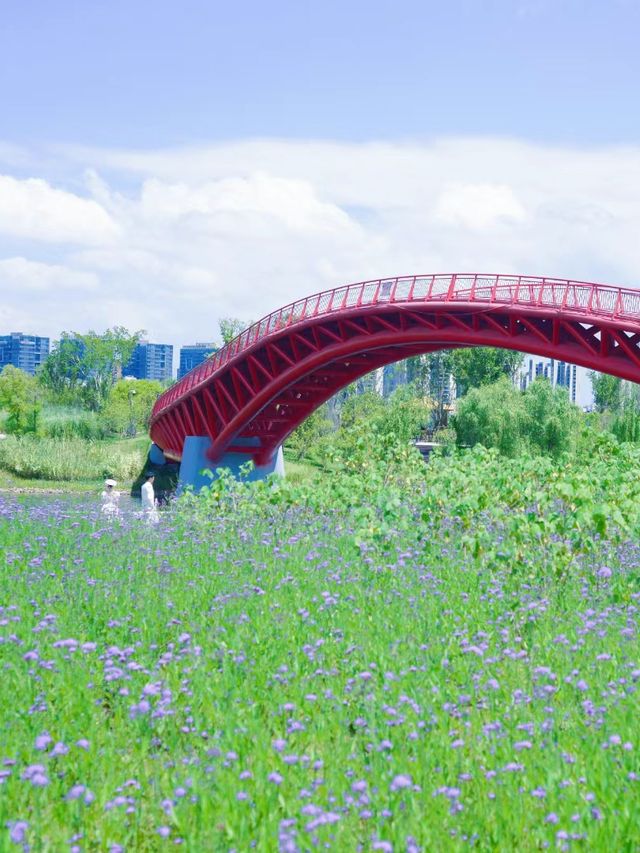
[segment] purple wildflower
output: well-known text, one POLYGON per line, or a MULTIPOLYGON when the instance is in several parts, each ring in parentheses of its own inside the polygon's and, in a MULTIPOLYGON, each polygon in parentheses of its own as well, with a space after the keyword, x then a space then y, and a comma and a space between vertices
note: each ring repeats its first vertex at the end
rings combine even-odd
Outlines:
POLYGON ((44 751, 53 741, 52 737, 47 732, 43 732, 43 733, 37 736, 35 740, 35 749, 39 751, 44 751))
POLYGON ((25 839, 25 834, 29 827, 28 821, 18 820, 8 825, 10 830, 9 835, 11 841, 16 844, 23 844, 25 839))
POLYGON ((412 787, 413 783, 411 776, 403 774, 395 776, 390 785, 390 790, 393 792, 407 788, 412 787))

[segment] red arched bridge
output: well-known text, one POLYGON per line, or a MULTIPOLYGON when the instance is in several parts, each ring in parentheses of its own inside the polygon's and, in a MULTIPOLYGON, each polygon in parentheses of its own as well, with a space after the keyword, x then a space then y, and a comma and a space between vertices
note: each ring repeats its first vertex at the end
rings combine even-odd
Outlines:
POLYGON ((377 367, 415 355, 453 347, 488 346, 517 350, 570 362, 640 383, 640 291, 582 282, 514 275, 443 274, 388 278, 354 284, 319 293, 283 307, 254 324, 160 396, 151 415, 151 436, 168 458, 181 459, 186 436, 204 436, 210 441, 207 457, 213 463, 232 452, 250 454, 258 466, 267 463, 292 430, 339 389, 377 367))

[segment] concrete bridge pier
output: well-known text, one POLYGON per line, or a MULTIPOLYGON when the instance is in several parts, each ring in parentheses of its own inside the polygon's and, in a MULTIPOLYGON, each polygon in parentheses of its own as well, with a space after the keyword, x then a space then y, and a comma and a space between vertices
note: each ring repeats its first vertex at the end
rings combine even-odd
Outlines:
MULTIPOLYGON (((230 451, 224 454, 222 458, 214 462, 210 460, 207 454, 212 442, 208 437, 198 436, 188 436, 185 440, 179 474, 178 494, 190 485, 196 493, 211 483, 211 478, 202 473, 203 469, 214 472, 220 468, 228 468, 235 477, 241 478, 240 467, 252 459, 249 452, 230 451)), ((280 446, 270 460, 264 464, 255 465, 245 479, 251 481, 263 480, 269 475, 284 476, 285 471, 282 447, 280 446)), ((234 441, 235 446, 260 447, 260 437, 254 438, 239 438, 234 441)))

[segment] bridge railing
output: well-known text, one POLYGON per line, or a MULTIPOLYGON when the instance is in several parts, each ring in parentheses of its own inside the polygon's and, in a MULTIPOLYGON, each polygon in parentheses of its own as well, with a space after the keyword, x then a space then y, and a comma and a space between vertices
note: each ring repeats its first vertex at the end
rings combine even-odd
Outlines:
POLYGON ((384 303, 435 302, 517 305, 551 308, 568 311, 575 310, 593 315, 640 320, 640 291, 578 281, 511 275, 479 274, 440 274, 377 279, 344 286, 314 294, 280 308, 253 324, 160 396, 154 408, 154 416, 191 392, 220 368, 261 339, 303 321, 345 310, 384 303))

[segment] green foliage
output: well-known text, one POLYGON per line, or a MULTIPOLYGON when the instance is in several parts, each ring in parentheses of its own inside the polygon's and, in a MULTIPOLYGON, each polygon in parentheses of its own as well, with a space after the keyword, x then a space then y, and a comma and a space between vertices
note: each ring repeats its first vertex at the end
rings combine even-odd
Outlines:
POLYGON ((130 359, 137 344, 144 332, 139 331, 132 334, 123 327, 116 326, 101 334, 90 331, 86 334, 64 333, 43 366, 39 375, 42 385, 50 390, 57 402, 81 401, 89 410, 98 411, 102 409, 123 367, 130 359))
POLYGON ((506 377, 491 385, 470 391, 465 397, 459 400, 456 415, 450 420, 456 433, 458 444, 470 446, 481 444, 486 447, 498 449, 501 454, 508 456, 515 456, 523 450, 526 431, 526 415, 523 396, 506 377))
POLYGON ((119 381, 112 387, 102 415, 102 420, 112 433, 122 435, 135 435, 138 429, 147 431, 153 406, 157 398, 162 393, 163 389, 161 382, 150 380, 132 380, 128 379, 119 381))
POLYGON ((504 378, 493 384, 472 391, 459 401, 456 415, 452 420, 459 444, 471 446, 478 444, 498 449, 501 454, 512 457, 529 450, 535 453, 545 453, 556 457, 571 450, 575 445, 581 425, 581 413, 570 401, 564 389, 552 387, 548 380, 541 377, 531 384, 525 392, 518 391, 509 380, 504 378))
POLYGON ((327 405, 325 404, 317 409, 297 427, 287 440, 287 446, 292 452, 295 459, 299 461, 305 456, 309 456, 318 450, 329 436, 333 433, 334 429, 333 423, 328 415, 327 405))
MULTIPOLYGON (((525 553, 545 553, 559 575, 567 571, 580 553, 590 553, 596 547, 595 534, 618 541, 640 529, 640 447, 630 444, 620 445, 611 434, 590 433, 589 451, 563 456, 561 466, 551 454, 535 455, 523 452, 515 458, 479 445, 472 449, 433 454, 426 465, 415 448, 391 439, 393 433, 372 429, 364 443, 361 436, 350 444, 337 444, 324 475, 289 482, 286 478, 247 484, 227 476, 213 482, 210 491, 189 499, 188 510, 202 513, 203 519, 230 512, 247 520, 283 511, 285 507, 307 507, 312 513, 350 515, 356 543, 387 552, 399 537, 415 536, 414 546, 429 551, 427 525, 445 524, 452 517, 459 526, 470 558, 489 568, 499 566, 516 570, 525 553), (505 535, 496 541, 497 528, 504 528, 505 535)), ((524 401, 519 416, 526 420, 524 401)))
POLYGON ((612 412, 618 412, 622 404, 622 380, 617 377, 607 374, 594 371, 590 373, 596 409, 601 412, 608 410, 612 412))
POLYGON ((537 452, 549 454, 556 457, 571 450, 575 445, 582 418, 580 410, 572 404, 565 389, 552 386, 546 378, 540 377, 529 386, 523 395, 526 418, 525 423, 525 437, 530 448, 537 452))
POLYGON ((458 349, 451 351, 451 367, 456 383, 463 393, 478 387, 495 383, 502 377, 512 378, 522 363, 524 357, 522 353, 506 349, 487 347, 470 348, 458 349))
POLYGON ((430 399, 434 403, 431 415, 431 426, 436 429, 445 427, 447 420, 447 405, 450 401, 450 378, 452 374, 452 350, 442 350, 420 356, 412 357, 406 360, 406 374, 409 385, 415 389, 416 396, 430 399))
POLYGON ((220 333, 222 338, 223 344, 227 344, 232 340, 251 324, 237 318, 229 317, 224 317, 219 320, 219 325, 220 333))
POLYGON ((109 437, 109 429, 101 418, 99 413, 91 412, 75 407, 45 406, 43 409, 39 433, 44 437, 53 438, 79 438, 87 440, 103 440, 109 437))
POLYGON ((457 439, 455 429, 447 427, 435 431, 433 435, 433 442, 440 445, 440 453, 449 454, 455 449, 457 439))
POLYGON ((640 442, 640 414, 634 406, 630 405, 624 405, 620 413, 614 418, 611 426, 611 431, 620 442, 640 442))
POLYGON ((372 431, 378 435, 387 446, 396 443, 403 446, 418 438, 422 430, 426 428, 433 408, 432 401, 416 397, 411 386, 399 387, 385 402, 383 406, 374 415, 372 419, 372 431))
POLYGON ((38 373, 38 379, 42 386, 50 392, 53 399, 59 403, 66 403, 78 401, 80 387, 87 374, 87 369, 83 359, 83 348, 81 337, 68 332, 62 332, 60 340, 55 343, 51 352, 38 373))
POLYGON ((314 462, 334 469, 341 465, 356 469, 372 457, 385 457, 394 458, 399 451, 402 456, 412 440, 417 438, 429 420, 433 406, 431 402, 416 398, 411 387, 400 387, 388 400, 373 392, 347 395, 340 409, 340 427, 332 431, 331 422, 323 410, 308 430, 303 423, 292 435, 289 445, 294 448, 304 448, 303 453, 314 462))
POLYGON ((5 424, 5 429, 9 432, 15 434, 35 433, 38 429, 40 415, 42 406, 37 381, 27 373, 11 365, 7 365, 0 374, 0 409, 5 409, 8 414, 5 424))
POLYGON ((65 481, 97 480, 110 476, 123 480, 131 480, 136 477, 145 461, 148 444, 147 438, 135 443, 102 442, 86 441, 78 438, 50 439, 27 436, 16 437, 10 436, 0 442, 0 469, 25 479, 33 479, 65 481))
POLYGON ((293 846, 345 850, 384 848, 439 850, 555 850, 575 826, 583 850, 628 850, 637 836, 636 775, 638 632, 638 531, 640 527, 640 448, 603 433, 586 453, 558 462, 547 455, 510 458, 480 447, 421 463, 400 442, 390 460, 385 431, 370 435, 371 451, 357 468, 337 467, 328 477, 248 483, 223 477, 201 496, 186 495, 152 529, 135 519, 95 520, 95 506, 53 503, 49 510, 0 497, 6 620, 0 707, 4 775, 0 805, 1 849, 9 849, 9 833, 20 819, 23 849, 66 850, 72 832, 82 833, 82 849, 158 850, 179 840, 187 850, 276 850, 286 827, 296 831, 293 846), (358 789, 366 789, 370 818, 363 817, 358 789))
POLYGON ((83 362, 85 377, 83 388, 83 398, 89 410, 99 410, 103 408, 122 368, 130 359, 137 343, 142 335, 142 331, 131 334, 124 327, 116 326, 101 335, 91 331, 87 334, 80 336, 84 345, 83 362))

